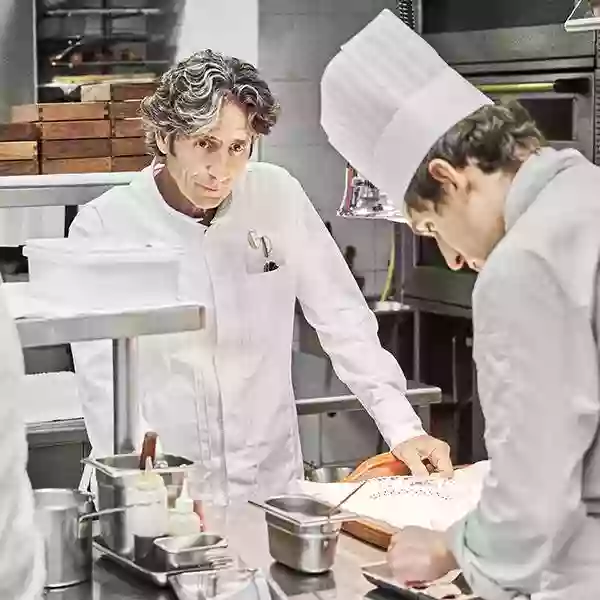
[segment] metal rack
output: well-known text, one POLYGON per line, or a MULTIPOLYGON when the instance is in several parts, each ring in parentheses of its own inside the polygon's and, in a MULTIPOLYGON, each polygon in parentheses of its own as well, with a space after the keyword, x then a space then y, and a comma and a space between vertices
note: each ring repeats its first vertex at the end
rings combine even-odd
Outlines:
POLYGON ((135 451, 134 425, 138 410, 133 369, 135 362, 135 338, 146 335, 164 334, 200 330, 204 325, 204 309, 197 305, 183 305, 141 310, 70 316, 50 316, 42 318, 27 318, 15 320, 23 348, 51 346, 67 343, 111 339, 112 343, 113 360, 114 420, 114 454, 120 454, 135 451))
MULTIPOLYGON (((114 411, 114 453, 127 453, 134 450, 133 425, 137 409, 132 366, 135 360, 135 337, 198 330, 204 326, 204 309, 198 305, 181 304, 181 305, 113 313, 102 313, 86 315, 66 315, 17 319, 17 328, 24 348, 54 346, 66 343, 112 339, 113 357, 114 411)), ((48 206, 76 206, 83 205, 114 185, 126 185, 131 181, 132 173, 108 173, 104 174, 82 174, 0 177, 0 208, 18 208, 48 206)))

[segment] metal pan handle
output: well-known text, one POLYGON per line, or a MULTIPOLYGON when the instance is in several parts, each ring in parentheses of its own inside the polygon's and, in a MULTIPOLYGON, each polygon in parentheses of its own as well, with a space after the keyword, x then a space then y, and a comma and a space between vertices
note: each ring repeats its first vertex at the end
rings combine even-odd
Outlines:
POLYGON ((510 94, 512 95, 530 93, 551 93, 570 94, 585 95, 590 93, 590 80, 586 78, 581 77, 579 78, 571 78, 559 79, 553 82, 528 82, 500 83, 480 84, 475 86, 481 91, 487 94, 510 94))

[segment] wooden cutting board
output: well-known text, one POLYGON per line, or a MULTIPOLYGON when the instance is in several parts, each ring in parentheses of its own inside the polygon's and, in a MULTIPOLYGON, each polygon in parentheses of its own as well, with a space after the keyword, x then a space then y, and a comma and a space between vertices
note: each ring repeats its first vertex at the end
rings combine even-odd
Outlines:
POLYGON ((141 156, 112 157, 112 165, 111 170, 114 172, 130 172, 139 171, 151 164, 152 157, 148 155, 141 156))
POLYGON ((134 119, 113 120, 112 125, 112 137, 117 138, 121 138, 142 137, 144 134, 141 119, 136 118, 134 119))
POLYGON ((106 157, 111 155, 111 140, 107 138, 102 139, 86 139, 64 140, 43 140, 40 144, 40 155, 44 159, 94 158, 106 157))
POLYGON ((127 156, 140 156, 146 153, 145 137, 133 137, 131 138, 114 138, 110 140, 111 146, 111 155, 116 157, 127 156))
POLYGON ((38 154, 38 143, 35 141, 10 141, 6 142, 0 142, 0 161, 13 161, 24 160, 24 161, 36 159, 38 154))
POLYGON ((145 97, 154 93, 157 86, 157 81, 148 81, 146 82, 106 82, 81 86, 81 102, 115 101, 120 102, 130 100, 140 100, 145 97))
POLYGON ((103 157, 99 158, 80 158, 68 159, 42 160, 41 171, 44 174, 85 173, 98 173, 111 171, 111 157, 103 157))
POLYGON ((72 121, 101 120, 109 117, 109 113, 108 102, 92 102, 88 103, 66 102, 58 102, 56 103, 43 103, 15 106, 11 107, 11 120, 14 122, 41 122, 72 121))
POLYGON ((5 124, 0 124, 0 142, 9 141, 33 141, 37 140, 39 135, 38 128, 34 123, 7 123, 5 124))

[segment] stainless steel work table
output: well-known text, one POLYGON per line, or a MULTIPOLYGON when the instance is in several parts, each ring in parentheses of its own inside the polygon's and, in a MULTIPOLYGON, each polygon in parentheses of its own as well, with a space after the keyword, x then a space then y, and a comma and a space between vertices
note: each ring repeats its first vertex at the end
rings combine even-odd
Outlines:
MULTIPOLYGON (((230 548, 250 566, 263 569, 291 600, 360 600, 367 598, 374 600, 384 600, 385 596, 376 591, 362 576, 360 566, 385 560, 384 552, 342 534, 338 545, 336 563, 331 573, 320 576, 302 576, 274 563, 268 552, 266 525, 262 511, 249 505, 243 505, 230 508, 226 532, 230 548)), ((47 600, 172 600, 176 597, 168 590, 160 590, 142 582, 123 570, 102 559, 95 563, 93 581, 89 584, 75 587, 65 591, 48 593, 47 600)))

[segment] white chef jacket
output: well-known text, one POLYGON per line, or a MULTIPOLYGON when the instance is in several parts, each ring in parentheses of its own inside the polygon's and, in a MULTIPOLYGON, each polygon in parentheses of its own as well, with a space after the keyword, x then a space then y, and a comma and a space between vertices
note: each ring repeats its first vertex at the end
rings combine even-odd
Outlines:
POLYGON ((492 464, 478 508, 451 530, 454 552, 474 590, 487 600, 530 598, 537 600, 597 600, 600 596, 600 458, 598 427, 600 410, 599 361, 600 170, 575 151, 545 149, 522 165, 508 193, 505 210, 506 236, 493 251, 479 277, 473 297, 474 347, 480 398, 486 421, 486 442, 492 464))
POLYGON ((45 573, 42 543, 34 524, 33 494, 26 470, 27 460, 27 447, 24 422, 19 410, 19 400, 25 376, 21 346, 15 326, 5 304, 2 280, 0 278, 0 454, 2 461, 0 468, 0 600, 35 600, 42 597, 45 573))
MULTIPOLYGON (((339 378, 358 396, 392 446, 424 433, 419 419, 405 397, 406 381, 395 359, 381 347, 377 334, 377 323, 337 247, 299 183, 283 169, 266 163, 250 163, 233 191, 231 201, 224 204, 208 228, 169 207, 160 195, 150 167, 137 174, 129 186, 114 188, 83 208, 72 225, 70 238, 141 243, 159 242, 183 247, 180 284, 181 299, 206 306, 207 327, 201 332, 139 338, 139 388, 143 421, 159 434, 165 451, 201 461, 213 460, 223 437, 214 429, 222 414, 227 475, 231 497, 266 496, 284 491, 303 474, 296 409, 291 380, 291 356, 295 302, 299 300, 307 320, 314 326, 339 378), (269 238, 277 270, 265 273, 263 252, 252 248, 247 237, 250 231, 269 238)), ((74 344, 75 368, 82 381, 84 416, 95 454, 112 454, 112 392, 110 343, 74 344)))

